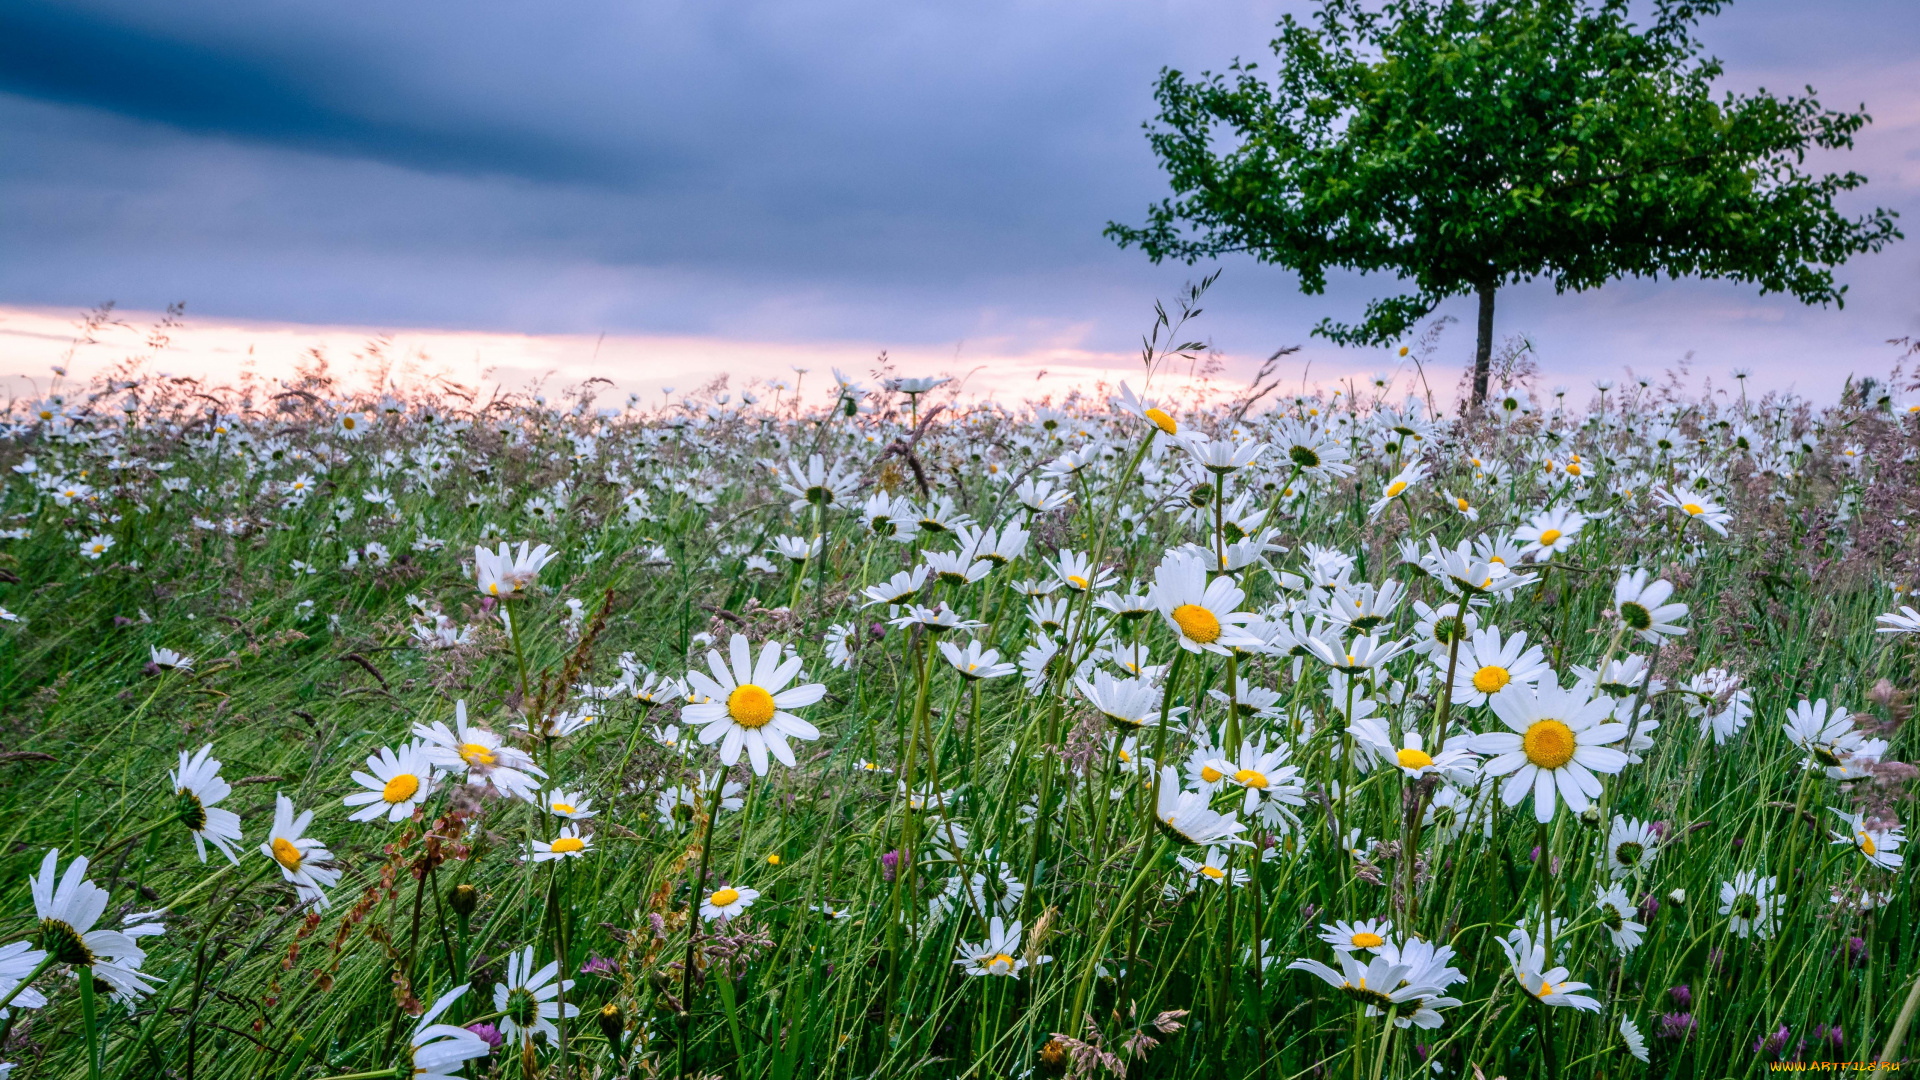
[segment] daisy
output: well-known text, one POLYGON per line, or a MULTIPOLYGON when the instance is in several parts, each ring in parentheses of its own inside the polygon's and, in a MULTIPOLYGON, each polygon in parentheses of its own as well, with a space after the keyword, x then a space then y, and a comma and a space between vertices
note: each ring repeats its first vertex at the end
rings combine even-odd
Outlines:
POLYGON ((1404 1006, 1394 1015, 1393 1023, 1402 1029, 1413 1027, 1429 1030, 1443 1026, 1444 1019, 1438 1010, 1460 1006, 1461 1000, 1436 993, 1453 984, 1467 982, 1469 978, 1450 963, 1454 955, 1452 947, 1435 945, 1417 938, 1410 938, 1402 944, 1387 940, 1377 955, 1392 964, 1405 966, 1409 969, 1404 979, 1410 985, 1432 988, 1435 993, 1417 998, 1411 1013, 1404 1006))
POLYGON ((717 920, 724 921, 740 915, 761 895, 757 890, 746 888, 723 887, 710 894, 701 904, 700 913, 702 918, 709 921, 717 920))
POLYGON ((1902 605, 1899 612, 1879 615, 1875 620, 1880 624, 1877 633, 1920 633, 1920 612, 1910 606, 1902 605))
POLYGON ((329 906, 324 890, 336 884, 342 871, 330 865, 332 857, 323 842, 303 835, 313 816, 312 810, 295 815, 292 802, 283 794, 277 793, 275 815, 267 840, 260 849, 264 855, 278 864, 284 880, 293 886, 301 903, 313 903, 323 909, 329 906))
POLYGON ((242 840, 241 819, 236 813, 216 806, 231 793, 231 786, 219 775, 222 763, 210 757, 213 746, 209 743, 190 756, 186 751, 181 751, 178 770, 169 772, 170 783, 175 790, 178 818, 191 832, 201 862, 206 862, 206 844, 211 843, 234 864, 238 864, 237 844, 242 840))
POLYGON ((1264 823, 1275 827, 1292 816, 1286 807, 1304 805, 1304 788, 1297 778, 1299 769, 1287 764, 1291 749, 1284 743, 1269 751, 1258 742, 1246 741, 1241 744, 1238 760, 1233 762, 1218 761, 1213 763, 1226 779, 1244 789, 1243 812, 1250 815, 1258 813, 1264 823))
POLYGON ((26 941, 18 941, 0 947, 0 1000, 9 1001, 9 1007, 0 1009, 0 1022, 11 1017, 10 1008, 42 1009, 47 1003, 47 997, 30 986, 21 987, 21 983, 38 973, 48 954, 33 947, 26 941))
POLYGON ((434 1022, 469 990, 469 984, 462 984, 442 996, 422 1014, 410 1039, 411 1076, 416 1080, 456 1080, 464 1062, 488 1056, 493 1048, 481 1036, 464 1027, 434 1022))
POLYGON ((1635 1022, 1631 1018, 1622 1016, 1618 1030, 1625 1048, 1630 1055, 1642 1063, 1646 1063, 1650 1060, 1646 1039, 1635 1022))
POLYGON ((1460 515, 1468 520, 1477 522, 1479 518, 1479 510, 1473 506, 1467 498, 1459 496, 1450 490, 1443 490, 1443 495, 1455 508, 1460 515))
POLYGON ((108 891, 86 880, 88 861, 84 856, 73 859, 64 875, 59 874, 57 848, 45 855, 38 874, 29 879, 30 890, 40 924, 37 944, 53 962, 91 970, 91 975, 108 983, 116 996, 132 998, 151 992, 154 980, 139 970, 147 956, 130 933, 107 929, 93 929, 108 905, 108 891))
MULTIPOLYGON (((1021 955, 1024 932, 1022 924, 1017 921, 1008 927, 999 915, 994 915, 989 922, 988 938, 978 944, 959 943, 955 948, 961 955, 953 964, 963 967, 968 976, 1000 976, 1017 978, 1020 972, 1030 966, 1028 959, 1021 955)), ((1040 956, 1033 959, 1034 965, 1051 962, 1051 956, 1040 956)))
POLYGON ((542 802, 550 813, 558 817, 575 821, 589 819, 595 816, 592 808, 592 799, 583 792, 571 792, 561 789, 554 789, 542 795, 542 802))
POLYGON ((1428 474, 1428 466, 1423 462, 1414 462, 1401 470, 1383 486, 1381 497, 1369 506, 1369 519, 1375 518, 1396 500, 1401 498, 1416 484, 1428 474))
POLYGON ((1534 942, 1526 930, 1517 929, 1499 942, 1509 956, 1512 973, 1527 992, 1542 1004, 1553 1007, 1571 1007, 1582 1011, 1597 1012, 1603 1007, 1597 999, 1578 994, 1579 990, 1591 989, 1589 984, 1567 981, 1568 969, 1564 967, 1547 967, 1548 961, 1544 947, 1534 942))
POLYGON ((1727 535, 1727 528, 1732 516, 1717 504, 1703 496, 1678 494, 1657 484, 1652 492, 1656 504, 1676 510, 1683 514, 1688 521, 1696 521, 1723 537, 1727 535))
POLYGON ((1607 863, 1611 876, 1616 880, 1634 874, 1642 874, 1650 868, 1658 852, 1661 837, 1650 824, 1636 819, 1617 817, 1612 822, 1607 843, 1607 863))
POLYGON ((1157 722, 1162 702, 1162 689, 1142 678, 1120 679, 1103 670, 1094 672, 1091 683, 1085 676, 1076 676, 1074 681, 1082 696, 1111 723, 1118 728, 1131 731, 1152 725, 1157 722))
POLYGON ((920 564, 909 571, 898 571, 885 583, 867 587, 862 593, 868 599, 863 608, 881 604, 893 605, 902 603, 918 593, 925 584, 929 575, 929 568, 920 564))
POLYGON ((455 726, 450 730, 444 721, 435 721, 432 725, 414 724, 411 732, 421 740, 428 760, 435 766, 462 773, 468 783, 485 784, 502 793, 533 802, 536 798, 540 782, 546 775, 525 752, 505 745, 500 736, 486 729, 469 724, 465 700, 456 700, 455 726))
POLYGON ((1339 920, 1332 924, 1321 924, 1319 937, 1337 951, 1345 953, 1362 950, 1378 954, 1389 944, 1388 940, 1393 932, 1392 920, 1367 920, 1354 923, 1339 920))
POLYGON ((1162 432, 1170 436, 1179 434, 1177 422, 1171 415, 1159 408, 1157 400, 1150 398, 1144 400, 1137 397, 1124 380, 1121 384, 1121 395, 1109 398, 1109 406, 1115 410, 1149 421, 1162 432))
POLYGON ((939 644, 942 654, 960 675, 968 681, 997 678, 1012 674, 1018 670, 1017 664, 1000 662, 1000 653, 996 650, 983 648, 979 641, 970 641, 964 649, 951 642, 942 640, 939 644))
POLYGON ((1072 550, 1062 550, 1056 558, 1048 561, 1049 568, 1053 570, 1058 581, 1074 592, 1100 591, 1111 588, 1117 579, 1117 574, 1105 567, 1095 568, 1088 555, 1072 550))
POLYGON ((1847 826, 1847 834, 1835 834, 1832 843, 1853 845, 1869 863, 1882 869, 1898 871, 1904 861, 1897 849, 1905 843, 1904 829, 1897 824, 1890 829, 1872 829, 1866 826, 1864 814, 1850 814, 1834 808, 1830 808, 1847 826))
POLYGON ((1246 828, 1233 816, 1219 814, 1210 809, 1208 797, 1204 793, 1182 791, 1177 771, 1171 765, 1162 767, 1156 811, 1157 819, 1164 833, 1179 843, 1195 847, 1206 847, 1217 843, 1250 845, 1251 842, 1236 836, 1246 828))
POLYGON ((1226 860, 1217 846, 1210 846, 1201 860, 1195 860, 1182 855, 1175 860, 1190 877, 1190 887, 1196 887, 1203 881, 1209 881, 1216 885, 1238 887, 1245 885, 1250 877, 1245 869, 1227 869, 1226 860))
POLYGON ((536 840, 530 841, 531 857, 535 863, 555 861, 571 858, 581 858, 592 850, 590 839, 581 835, 576 826, 568 825, 560 828, 557 835, 551 842, 536 840))
POLYGON ((1335 953, 1341 967, 1339 971, 1313 959, 1297 959, 1288 964, 1288 969, 1306 971, 1316 976, 1351 999, 1366 1006, 1369 1015, 1398 1011, 1402 1006, 1436 994, 1439 988, 1410 984, 1406 978, 1412 971, 1414 965, 1394 962, 1381 955, 1375 955, 1364 965, 1350 952, 1335 953))
POLYGON ((365 759, 369 772, 355 772, 351 774, 353 780, 369 790, 348 795, 342 800, 347 807, 364 807, 349 816, 349 820, 362 822, 373 821, 385 814, 389 823, 396 823, 412 815, 415 809, 432 794, 434 787, 432 764, 422 744, 416 742, 404 746, 398 751, 383 747, 378 753, 365 759))
POLYGON ((1155 570, 1155 582, 1149 594, 1154 605, 1172 629, 1181 648, 1191 653, 1212 652, 1226 657, 1233 647, 1257 647, 1261 643, 1242 628, 1254 616, 1234 610, 1245 600, 1245 594, 1230 577, 1222 576, 1208 583, 1203 562, 1182 553, 1170 553, 1155 570))
MULTIPOLYGON (((1455 705, 1477 706, 1485 704, 1491 696, 1516 683, 1528 687, 1548 679, 1552 674, 1540 645, 1527 646, 1528 636, 1523 630, 1503 640, 1498 626, 1475 631, 1458 651, 1453 663, 1454 677, 1452 700, 1455 705)), ((1448 661, 1445 655, 1434 652, 1433 658, 1443 679, 1448 661)))
POLYGON ((1411 725, 1404 732, 1399 746, 1394 746, 1384 725, 1375 717, 1353 723, 1351 728, 1357 741, 1367 750, 1398 767, 1406 778, 1416 780, 1429 775, 1442 775, 1458 783, 1471 784, 1476 772, 1477 759, 1470 751, 1459 746, 1443 749, 1437 757, 1427 752, 1424 747, 1424 736, 1411 725))
POLYGON ((1614 591, 1614 610, 1624 625, 1648 644, 1659 644, 1663 639, 1685 635, 1688 629, 1678 624, 1689 614, 1688 604, 1666 602, 1673 592, 1673 586, 1663 579, 1647 583, 1647 570, 1641 569, 1621 576, 1614 591))
MULTIPOLYGON (((501 1014, 500 1032, 507 1044, 517 1044, 531 1039, 535 1033, 544 1035, 549 1046, 557 1043, 559 1033, 552 1020, 563 1017, 562 1007, 556 999, 563 993, 570 993, 574 986, 574 980, 554 981, 560 966, 556 960, 535 972, 535 948, 529 944, 522 951, 509 953, 506 981, 494 986, 494 1009, 501 1014)), ((581 1013, 579 1007, 570 1003, 565 1006, 564 1017, 571 1019, 581 1013)))
POLYGON ((1555 554, 1570 549, 1586 521, 1585 515, 1570 509, 1557 509, 1534 515, 1526 525, 1515 530, 1513 537, 1523 545, 1520 552, 1522 558, 1530 558, 1536 562, 1547 562, 1555 554))
POLYGON ((1743 939, 1751 936, 1770 937, 1774 929, 1773 920, 1783 900, 1775 894, 1778 879, 1772 876, 1762 879, 1753 871, 1745 871, 1736 875, 1733 880, 1722 884, 1720 914, 1728 917, 1730 930, 1743 939))
POLYGON ((190 671, 194 663, 193 658, 170 649, 150 645, 150 661, 154 667, 165 670, 177 670, 190 671))
POLYGON ((858 485, 858 477, 845 472, 841 463, 837 462, 829 470, 820 454, 811 454, 804 467, 796 461, 789 461, 787 477, 783 477, 780 484, 781 490, 794 498, 789 504, 790 511, 798 512, 810 505, 823 509, 846 501, 858 485))
POLYGON ((1180 444, 1187 452, 1194 463, 1218 475, 1226 475, 1252 464, 1267 448, 1266 444, 1257 440, 1231 441, 1224 439, 1210 439, 1203 433, 1194 432, 1179 438, 1180 444))
POLYGON ((1501 790, 1502 803, 1512 808, 1532 791, 1536 821, 1544 824, 1552 821, 1559 801, 1563 799, 1574 813, 1585 812, 1602 788, 1594 773, 1617 773, 1628 763, 1626 754, 1609 746, 1629 735, 1625 725, 1607 722, 1614 704, 1608 699, 1593 700, 1581 689, 1563 689, 1550 679, 1534 689, 1523 685, 1509 687, 1490 697, 1493 712, 1510 730, 1485 733, 1472 739, 1474 749, 1493 756, 1483 767, 1488 777, 1508 776, 1501 790))
POLYGON ((503 540, 495 553, 477 545, 474 550, 474 568, 477 590, 484 595, 502 599, 510 599, 523 595, 526 588, 534 582, 539 571, 557 556, 549 545, 543 544, 530 548, 530 542, 523 541, 515 552, 503 540))
POLYGON ((1349 463, 1350 453, 1346 447, 1328 433, 1323 425, 1298 419, 1286 419, 1274 434, 1274 444, 1286 457, 1292 469, 1310 482, 1350 476, 1356 469, 1349 463))
POLYGON ((720 742, 720 764, 730 767, 738 762, 744 747, 758 776, 767 774, 769 754, 791 768, 797 763, 787 739, 816 740, 821 734, 813 725, 786 710, 814 704, 826 694, 825 685, 812 682, 786 688, 804 665, 798 655, 782 661, 782 645, 771 640, 765 643, 756 664, 747 637, 736 633, 730 640, 731 668, 714 649, 707 656, 713 679, 694 669, 685 677, 693 690, 709 700, 683 707, 682 714, 690 724, 703 725, 698 738, 704 746, 720 742))
POLYGON ((80 543, 79 553, 90 561, 97 561, 108 551, 115 546, 116 541, 112 536, 104 534, 97 534, 80 543))
POLYGON ((1864 747, 1866 740, 1855 728, 1849 712, 1844 706, 1833 706, 1830 715, 1828 702, 1824 699, 1810 703, 1803 698, 1789 714, 1784 729, 1789 741, 1807 753, 1801 767, 1812 769, 1816 764, 1829 770, 1845 770, 1845 762, 1864 747))
POLYGON ((1601 922, 1615 947, 1624 955, 1631 952, 1641 944, 1646 926, 1633 920, 1635 912, 1629 896, 1616 881, 1608 886, 1596 886, 1596 905, 1601 914, 1601 922))

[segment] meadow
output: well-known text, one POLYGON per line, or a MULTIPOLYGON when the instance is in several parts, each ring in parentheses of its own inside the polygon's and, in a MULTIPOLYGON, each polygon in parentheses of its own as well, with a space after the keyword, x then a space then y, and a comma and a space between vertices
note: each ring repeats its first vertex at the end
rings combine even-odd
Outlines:
POLYGON ((1628 377, 1567 390, 1511 385, 1470 415, 1442 415, 1422 370, 1392 356, 1372 382, 1241 395, 1166 376, 1192 358, 1164 317, 1129 384, 1018 407, 967 400, 944 379, 798 372, 790 384, 710 385, 647 402, 391 382, 358 394, 316 363, 291 378, 217 387, 131 365, 15 403, 0 443, 0 1056, 13 1078, 1071 1077, 1757 1076, 1784 1062, 1904 1061, 1920 987, 1902 823, 1910 808, 1920 405, 1903 375, 1851 383, 1837 403, 1628 377))

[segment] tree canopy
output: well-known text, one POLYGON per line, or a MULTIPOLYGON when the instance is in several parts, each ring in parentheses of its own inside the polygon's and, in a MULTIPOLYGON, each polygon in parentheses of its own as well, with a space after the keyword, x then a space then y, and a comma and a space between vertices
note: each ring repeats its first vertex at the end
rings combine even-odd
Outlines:
POLYGON ((1323 293, 1329 267, 1393 273, 1412 291, 1373 300, 1357 323, 1323 320, 1313 332, 1341 344, 1390 343, 1447 297, 1472 293, 1481 299, 1475 400, 1484 396, 1496 289, 1544 277, 1559 291, 1592 289, 1619 277, 1699 276, 1752 283, 1812 305, 1844 302, 1832 270, 1852 255, 1878 249, 1900 236, 1890 209, 1850 218, 1834 208, 1835 197, 1867 182, 1859 173, 1809 173, 1804 165, 1815 150, 1847 149, 1870 118, 1865 111, 1829 111, 1812 95, 1714 93, 1723 66, 1705 53, 1693 30, 1722 0, 1660 1, 1645 27, 1632 22, 1625 0, 1392 0, 1371 10, 1352 0, 1323 0, 1310 24, 1286 17, 1271 45, 1278 62, 1269 82, 1254 63, 1233 62, 1226 74, 1161 71, 1149 139, 1175 191, 1138 227, 1109 223, 1106 235, 1153 258, 1192 261, 1236 251, 1294 270, 1305 293, 1323 293))

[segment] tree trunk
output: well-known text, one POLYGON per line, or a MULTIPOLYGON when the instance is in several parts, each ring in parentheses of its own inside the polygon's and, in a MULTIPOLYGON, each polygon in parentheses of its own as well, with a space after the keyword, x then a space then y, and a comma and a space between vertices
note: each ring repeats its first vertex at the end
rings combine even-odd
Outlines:
POLYGON ((1477 284, 1476 291, 1479 303, 1477 326, 1477 340, 1474 367, 1472 407, 1477 410, 1483 407, 1487 396, 1490 369, 1496 285, 1491 279, 1477 284))

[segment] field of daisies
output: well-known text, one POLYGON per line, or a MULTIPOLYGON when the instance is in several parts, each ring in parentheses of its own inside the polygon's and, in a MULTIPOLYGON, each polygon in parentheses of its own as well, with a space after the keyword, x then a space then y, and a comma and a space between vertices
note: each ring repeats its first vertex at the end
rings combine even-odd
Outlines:
POLYGON ((1757 1076, 1790 1064, 1901 1062, 1916 1042, 1916 902, 1901 852, 1915 777, 1910 717, 1920 613, 1902 601, 1920 576, 1920 406, 1899 380, 1851 384, 1838 403, 1603 380, 1577 395, 1513 392, 1468 417, 1439 415, 1416 378, 1250 400, 1167 389, 1150 366, 1128 384, 1021 407, 967 401, 941 378, 813 376, 636 402, 419 389, 358 397, 321 374, 221 389, 182 378, 108 376, 15 404, 0 452, 0 1074, 12 1078, 752 1078, 1757 1076))

